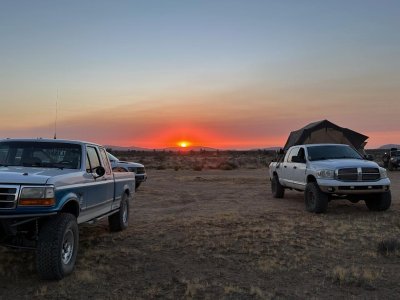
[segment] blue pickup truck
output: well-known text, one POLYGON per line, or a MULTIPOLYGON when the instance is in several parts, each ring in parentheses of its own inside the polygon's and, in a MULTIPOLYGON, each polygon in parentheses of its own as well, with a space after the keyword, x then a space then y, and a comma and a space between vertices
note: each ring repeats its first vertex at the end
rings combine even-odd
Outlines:
POLYGON ((74 268, 78 251, 79 239, 78 223, 92 222, 108 217, 109 226, 111 231, 120 231, 127 228, 129 219, 129 203, 135 192, 135 174, 130 172, 120 173, 113 173, 106 151, 102 146, 96 144, 78 141, 42 139, 6 139, 0 141, 0 244, 10 246, 36 249, 36 262, 39 275, 44 279, 61 279, 72 272, 74 268))

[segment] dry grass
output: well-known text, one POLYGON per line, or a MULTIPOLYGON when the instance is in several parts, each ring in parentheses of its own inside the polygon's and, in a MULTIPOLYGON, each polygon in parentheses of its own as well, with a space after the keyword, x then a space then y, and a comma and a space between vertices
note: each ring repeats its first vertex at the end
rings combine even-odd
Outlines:
MULTIPOLYGON (((58 298, 141 299, 213 299, 356 298, 395 299, 400 293, 400 257, 396 251, 388 251, 389 256, 377 251, 381 241, 389 249, 391 244, 386 242, 398 238, 400 231, 400 205, 397 200, 400 193, 400 173, 391 173, 393 184, 393 208, 386 212, 370 212, 362 202, 355 204, 343 201, 331 202, 327 214, 315 215, 305 212, 302 194, 288 191, 284 199, 272 199, 269 189, 269 184, 266 177, 267 169, 252 169, 241 166, 234 171, 210 170, 195 171, 188 165, 183 165, 182 169, 149 170, 149 180, 141 186, 132 203, 130 227, 122 233, 110 233, 106 222, 80 226, 81 243, 75 273, 60 282, 41 282, 36 277, 33 253, 6 250, 0 247, 0 294, 4 299, 30 297, 53 299, 58 298)), ((166 158, 164 162, 167 167, 169 163, 166 158)))
POLYGON ((341 285, 352 285, 366 287, 371 287, 376 281, 376 280, 382 276, 383 271, 379 269, 373 269, 366 267, 357 267, 353 266, 349 267, 337 266, 332 270, 332 279, 341 285))

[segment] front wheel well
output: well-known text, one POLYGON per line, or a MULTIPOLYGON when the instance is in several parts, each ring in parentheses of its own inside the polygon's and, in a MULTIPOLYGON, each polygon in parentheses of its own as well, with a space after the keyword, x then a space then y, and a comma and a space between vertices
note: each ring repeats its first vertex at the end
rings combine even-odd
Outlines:
POLYGON ((312 175, 308 175, 307 178, 307 183, 313 182, 317 182, 316 178, 312 175))
POLYGON ((68 202, 62 207, 61 212, 65 213, 69 213, 73 215, 77 218, 79 215, 80 210, 79 205, 77 201, 72 200, 68 202))

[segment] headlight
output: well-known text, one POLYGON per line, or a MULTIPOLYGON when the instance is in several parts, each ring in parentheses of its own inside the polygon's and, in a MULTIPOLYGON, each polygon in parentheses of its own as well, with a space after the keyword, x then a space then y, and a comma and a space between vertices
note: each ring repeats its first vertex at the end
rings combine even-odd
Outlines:
POLYGON ((320 170, 318 170, 316 174, 318 178, 327 179, 334 179, 334 170, 324 169, 320 170))
POLYGON ((19 205, 32 206, 51 206, 55 204, 55 198, 54 187, 50 186, 52 187, 23 187, 20 196, 19 205))
POLYGON ((381 179, 387 178, 387 172, 385 168, 379 168, 380 174, 381 179))

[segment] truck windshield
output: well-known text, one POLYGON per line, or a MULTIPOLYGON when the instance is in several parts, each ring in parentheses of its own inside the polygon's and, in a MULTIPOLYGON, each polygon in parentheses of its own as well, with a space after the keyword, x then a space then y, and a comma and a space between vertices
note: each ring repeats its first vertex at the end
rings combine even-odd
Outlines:
POLYGON ((343 145, 321 145, 317 146, 313 146, 307 147, 308 153, 308 159, 311 161, 323 160, 332 159, 363 159, 360 154, 350 147, 343 145))
POLYGON ((33 167, 69 169, 80 169, 81 165, 81 146, 77 144, 60 143, 36 141, 35 142, 27 141, 10 141, 6 142, 0 142, 0 166, 12 166, 33 167))

